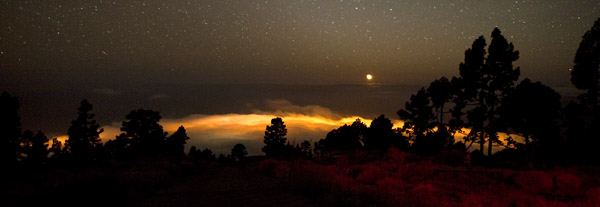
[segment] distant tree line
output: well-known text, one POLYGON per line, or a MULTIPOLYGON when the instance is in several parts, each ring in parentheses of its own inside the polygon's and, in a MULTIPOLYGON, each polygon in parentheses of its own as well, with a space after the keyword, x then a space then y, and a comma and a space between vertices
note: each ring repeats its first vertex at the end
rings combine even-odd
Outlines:
POLYGON ((14 167, 21 165, 34 167, 49 164, 65 164, 75 166, 86 165, 106 160, 119 160, 134 159, 140 157, 166 157, 181 158, 185 156, 208 161, 221 161, 225 162, 244 159, 247 154, 244 144, 236 144, 232 150, 232 154, 226 156, 221 154, 218 158, 208 149, 200 151, 194 145, 186 156, 184 151, 186 142, 189 138, 185 129, 182 125, 170 136, 159 123, 161 117, 158 111, 140 109, 132 111, 125 116, 126 120, 122 122, 121 133, 114 139, 102 143, 100 136, 103 130, 95 119, 95 115, 92 111, 93 107, 86 99, 82 100, 77 110, 77 118, 72 121, 67 133, 68 137, 63 144, 57 138, 53 138, 51 147, 48 138, 41 130, 34 134, 31 130, 22 130, 18 113, 19 105, 18 99, 4 91, 0 97, 0 149, 2 166, 14 167))

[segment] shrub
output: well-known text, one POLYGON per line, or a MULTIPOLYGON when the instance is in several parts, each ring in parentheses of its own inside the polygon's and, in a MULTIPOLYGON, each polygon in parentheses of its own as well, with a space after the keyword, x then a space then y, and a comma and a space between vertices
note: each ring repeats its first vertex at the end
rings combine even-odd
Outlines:
POLYGON ((269 159, 262 160, 262 161, 258 163, 257 168, 260 171, 264 172, 266 175, 271 176, 275 176, 275 170, 279 162, 273 159, 269 158, 269 159))
POLYGON ((570 195, 574 195, 579 192, 581 184, 581 181, 579 177, 573 174, 569 173, 563 173, 556 176, 556 183, 555 183, 558 190, 563 194, 570 195))
POLYGON ((552 177, 545 172, 541 171, 526 171, 521 173, 515 177, 515 183, 521 187, 526 191, 533 194, 539 194, 550 193, 553 187, 553 182, 552 177))
POLYGON ((412 189, 404 193, 402 196, 398 197, 397 203, 402 204, 402 206, 434 206, 438 207, 449 206, 451 205, 448 201, 444 195, 442 190, 429 183, 420 183, 415 185, 412 189))
POLYGON ((466 153, 465 151, 457 150, 445 150, 447 151, 442 151, 440 154, 433 156, 433 162, 438 163, 455 166, 465 166, 466 160, 466 153))
POLYGON ((379 180, 387 177, 391 174, 377 165, 372 164, 367 166, 364 170, 360 172, 356 178, 357 181, 361 183, 368 184, 374 184, 379 180))

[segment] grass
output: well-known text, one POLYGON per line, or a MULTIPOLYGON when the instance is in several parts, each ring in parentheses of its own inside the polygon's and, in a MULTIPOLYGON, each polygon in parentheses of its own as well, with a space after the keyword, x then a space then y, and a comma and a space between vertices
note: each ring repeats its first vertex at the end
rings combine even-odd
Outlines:
MULTIPOLYGON (((600 176, 598 167, 589 166, 559 167, 543 170, 529 169, 525 170, 503 169, 492 169, 474 166, 470 171, 454 162, 450 165, 436 162, 435 159, 421 159, 413 155, 397 150, 391 150, 381 158, 369 160, 355 159, 356 153, 338 157, 312 161, 285 161, 265 160, 258 164, 264 172, 276 178, 285 180, 299 192, 316 195, 338 195, 322 198, 346 205, 357 206, 368 206, 372 205, 387 206, 523 206, 600 206, 600 176)), ((361 154, 366 152, 355 152, 361 154)))
POLYGON ((451 152, 425 158, 391 148, 386 153, 357 151, 308 160, 282 161, 257 157, 239 162, 223 164, 186 159, 142 159, 126 162, 113 162, 80 168, 67 168, 23 169, 4 174, 0 196, 4 206, 37 206, 55 204, 64 206, 79 205, 92 206, 125 205, 160 206, 177 204, 198 204, 263 206, 275 204, 282 206, 329 206, 333 205, 348 206, 507 206, 600 206, 600 166, 577 166, 540 169, 515 169, 472 167, 469 171, 460 161, 461 153, 451 152))

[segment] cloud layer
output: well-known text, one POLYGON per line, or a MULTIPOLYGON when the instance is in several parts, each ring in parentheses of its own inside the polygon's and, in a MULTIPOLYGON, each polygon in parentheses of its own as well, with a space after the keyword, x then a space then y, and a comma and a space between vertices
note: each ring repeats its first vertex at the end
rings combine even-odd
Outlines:
MULTIPOLYGON (((263 139, 266 126, 270 124, 271 119, 277 117, 281 117, 287 126, 288 132, 287 138, 292 143, 298 143, 302 141, 307 140, 314 142, 325 137, 328 132, 345 124, 349 124, 357 119, 361 119, 365 124, 369 125, 372 120, 357 116, 348 116, 344 117, 327 108, 315 105, 310 105, 304 106, 296 105, 286 100, 267 100, 264 105, 266 109, 256 110, 249 114, 239 114, 235 113, 211 115, 193 114, 182 118, 172 119, 163 119, 160 123, 166 131, 173 132, 180 126, 184 126, 190 138, 186 147, 187 149, 193 145, 199 148, 208 148, 217 153, 229 153, 230 149, 237 143, 241 143, 247 146, 249 154, 254 155, 262 154, 261 149, 263 145, 263 139)), ((115 136, 120 133, 120 127, 121 123, 115 122, 108 126, 102 126, 106 131, 100 135, 103 140, 114 139, 115 136)), ((393 123, 397 126, 402 126, 400 121, 393 123)))
MULTIPOLYGON (((253 110, 253 113, 245 114, 234 113, 209 115, 199 114, 194 114, 181 118, 170 118, 162 119, 160 123, 168 133, 172 133, 180 126, 184 126, 190 139, 187 143, 186 149, 195 146, 201 149, 208 148, 217 153, 228 154, 233 146, 238 143, 245 144, 250 155, 258 155, 262 154, 261 148, 264 146, 263 139, 266 126, 270 124, 272 118, 281 117, 285 123, 288 130, 287 139, 293 144, 306 140, 314 142, 324 138, 328 132, 345 124, 350 124, 358 118, 369 127, 371 120, 358 116, 342 116, 327 108, 316 105, 310 105, 304 106, 296 105, 286 100, 266 100, 262 110, 253 110)), ((104 132, 100 135, 103 141, 114 139, 120 132, 121 122, 114 122, 110 125, 103 126, 104 132)), ((395 128, 403 125, 402 121, 392 119, 395 128)), ((456 134, 455 141, 463 141, 464 134, 456 134)), ((504 141, 508 136, 504 133, 499 133, 499 138, 504 141)), ((496 152, 504 148, 495 145, 493 151, 496 152)), ((474 142, 472 149, 479 148, 478 144, 474 142)), ((516 140, 521 141, 522 137, 513 135, 516 140)), ((67 137, 62 136, 58 139, 62 141, 67 137)), ((471 129, 463 129, 466 134, 471 129)))

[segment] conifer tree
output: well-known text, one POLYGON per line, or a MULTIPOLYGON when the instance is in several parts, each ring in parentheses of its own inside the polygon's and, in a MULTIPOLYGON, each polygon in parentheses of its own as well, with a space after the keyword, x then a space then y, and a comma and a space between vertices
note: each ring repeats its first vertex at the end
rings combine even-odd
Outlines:
POLYGON ((97 158, 99 149, 101 146, 100 134, 104 131, 94 119, 95 114, 91 112, 93 106, 85 99, 80 102, 80 106, 78 109, 78 117, 70 123, 71 125, 68 130, 68 134, 69 138, 65 141, 69 147, 73 160, 80 162, 86 162, 97 158))
POLYGON ((268 157, 282 159, 286 149, 286 144, 285 146, 287 140, 285 136, 287 135, 287 131, 286 126, 281 118, 278 117, 271 120, 271 125, 268 125, 266 128, 264 139, 265 146, 261 149, 266 155, 268 157))

